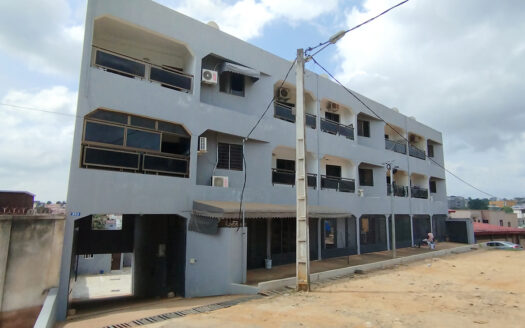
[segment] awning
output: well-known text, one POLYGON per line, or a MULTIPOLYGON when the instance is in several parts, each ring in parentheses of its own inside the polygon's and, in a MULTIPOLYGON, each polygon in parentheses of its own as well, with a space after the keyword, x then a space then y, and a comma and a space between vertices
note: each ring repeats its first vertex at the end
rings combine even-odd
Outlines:
POLYGON ((223 62, 220 67, 219 71, 220 73, 225 72, 230 72, 239 74, 244 75, 250 77, 255 81, 259 79, 260 77, 260 72, 257 71, 251 68, 227 62, 223 62))
MULTIPOLYGON (((213 201, 193 201, 193 214, 197 216, 220 219, 240 219, 239 212, 239 202, 213 201)), ((266 203, 243 203, 246 219, 267 218, 296 218, 296 205, 264 204, 266 203)), ((310 218, 345 218, 353 215, 346 211, 329 207, 309 205, 307 210, 310 218)))

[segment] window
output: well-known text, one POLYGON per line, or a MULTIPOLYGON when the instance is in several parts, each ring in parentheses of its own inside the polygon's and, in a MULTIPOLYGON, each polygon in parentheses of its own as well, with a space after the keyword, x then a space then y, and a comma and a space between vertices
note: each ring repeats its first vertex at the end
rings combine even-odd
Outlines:
POLYGON ((295 161, 293 160, 277 159, 276 162, 276 168, 279 169, 291 171, 295 172, 295 161))
POLYGON ((358 136, 369 137, 370 137, 370 121, 360 120, 358 118, 357 123, 358 136))
POLYGON ((434 180, 430 180, 429 184, 430 190, 431 193, 435 193, 437 192, 436 181, 434 180))
POLYGON ((507 225, 509 227, 511 227, 511 222, 508 222, 507 225))
POLYGON ((328 120, 339 123, 340 121, 340 115, 338 114, 327 112, 325 112, 325 118, 328 120))
POLYGON ((126 145, 129 147, 147 149, 149 150, 160 151, 161 142, 160 144, 161 134, 159 133, 154 133, 136 129, 128 128, 127 133, 126 145))
POLYGON ((232 170, 236 170, 243 171, 243 162, 242 145, 231 144, 225 143, 218 143, 218 155, 217 168, 224 169, 232 170))
POLYGON ((434 149, 433 145, 429 144, 427 146, 428 153, 428 157, 434 157, 434 149))
POLYGON ((503 223, 503 220, 499 220, 499 225, 501 226, 505 225, 503 223))
POLYGON ((359 181, 361 186, 373 186, 373 169, 359 168, 359 181))
POLYGON ((122 146, 124 142, 124 128, 119 126, 98 123, 92 122, 86 122, 84 138, 85 141, 97 142, 102 143, 122 146))
POLYGON ((229 72, 223 72, 220 76, 219 81, 220 87, 220 91, 231 94, 244 97, 245 83, 245 76, 240 74, 229 72))
POLYGON ((341 166, 333 165, 326 165, 326 176, 332 177, 341 178, 341 166))

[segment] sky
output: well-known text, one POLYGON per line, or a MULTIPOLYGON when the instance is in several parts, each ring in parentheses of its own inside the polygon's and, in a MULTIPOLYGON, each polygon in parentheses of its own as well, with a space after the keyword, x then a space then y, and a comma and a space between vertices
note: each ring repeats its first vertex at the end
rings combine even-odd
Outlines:
MULTIPOLYGON (((369 24, 349 33, 335 45, 328 47, 316 59, 348 87, 389 107, 397 107, 400 112, 442 132, 446 168, 482 191, 501 198, 525 196, 525 43, 525 2, 517 0, 439 0, 412 0, 369 24)), ((78 86, 86 4, 84 0, 27 0, 23 1, 0 1, 0 153, 0 190, 21 190, 33 192, 38 200, 62 201, 66 199, 78 86), (30 109, 38 109, 57 113, 38 112, 30 109)), ((339 31, 356 25, 392 6, 401 0, 320 0, 156 0, 162 4, 204 22, 215 21, 221 30, 286 59, 294 59, 297 49, 317 45, 339 31)), ((476 198, 488 196, 447 174, 447 194, 476 198)), ((306 68, 320 72, 311 62, 306 68)))

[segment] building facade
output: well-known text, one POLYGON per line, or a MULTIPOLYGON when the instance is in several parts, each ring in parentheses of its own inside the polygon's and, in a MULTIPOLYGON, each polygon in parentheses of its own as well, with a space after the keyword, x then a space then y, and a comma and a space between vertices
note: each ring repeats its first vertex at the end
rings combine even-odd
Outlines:
POLYGON ((506 213, 500 210, 451 210, 449 214, 451 218, 468 218, 472 220, 472 222, 489 224, 492 225, 510 227, 514 228, 518 228, 520 222, 516 213, 506 213))
MULTIPOLYGON (((88 4, 68 195, 68 210, 59 295, 58 317, 62 320, 66 316, 68 284, 76 257, 85 254, 133 253, 133 295, 140 297, 166 296, 169 292, 188 297, 245 292, 246 270, 264 266, 267 259, 275 265, 295 262, 295 70, 283 81, 291 63, 205 24, 149 1, 138 0, 131 6, 124 0, 105 1, 93 0, 88 4), (91 219, 103 215, 122 216, 122 227, 116 231, 94 229, 91 219), (243 141, 275 95, 276 100, 248 140, 243 141)), ((305 75, 305 95, 310 251, 310 260, 390 249, 391 212, 395 213, 397 247, 408 247, 431 230, 440 238, 444 238, 447 203, 442 138, 441 133, 415 120, 363 96, 358 96, 389 124, 384 122, 332 81, 308 71, 305 75), (395 168, 391 177, 383 164, 392 160, 395 168)))

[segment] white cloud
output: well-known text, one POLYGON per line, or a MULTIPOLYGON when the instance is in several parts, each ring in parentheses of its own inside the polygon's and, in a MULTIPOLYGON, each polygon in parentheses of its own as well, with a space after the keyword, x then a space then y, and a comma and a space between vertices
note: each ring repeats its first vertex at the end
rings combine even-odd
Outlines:
MULTIPOLYGON (((59 115, 0 105, 0 110, 2 114, 2 129, 0 129, 0 148, 2 152, 0 159, 0 179, 3 189, 16 190, 25 190, 36 194, 37 198, 41 200, 65 200, 67 185, 73 135, 73 129, 74 117, 70 116, 59 115)), ((62 86, 57 86, 37 91, 11 90, 1 99, 1 103, 74 115, 76 106, 77 94, 62 86)))
POLYGON ((184 0, 173 5, 173 1, 164 0, 158 0, 163 4, 189 16, 205 22, 212 21, 217 22, 222 30, 241 39, 245 40, 260 36, 264 27, 274 21, 280 19, 293 25, 299 21, 308 21, 327 13, 332 12, 337 9, 338 0, 327 0, 323 2, 316 2, 304 0, 290 0, 286 1, 272 0, 264 0, 260 1, 252 0, 242 0, 232 3, 222 0, 184 0))
POLYGON ((0 50, 23 63, 33 70, 49 74, 73 77, 78 75, 79 69, 84 28, 78 14, 72 10, 66 0, 43 1, 37 0, 28 0, 26 1, 0 1, 0 50))
MULTIPOLYGON (((446 166, 457 171, 458 175, 489 192, 508 197, 517 196, 524 193, 522 189, 525 166, 515 155, 517 149, 523 149, 523 133, 525 90, 522 78, 525 74, 525 62, 523 58, 525 42, 522 35, 525 30, 525 3, 513 1, 444 1, 411 1, 368 24, 350 33, 338 43, 336 59, 340 64, 338 77, 353 89, 388 106, 398 107, 401 112, 443 132, 446 166)), ((366 0, 361 11, 354 9, 347 11, 347 27, 352 27, 398 2, 389 0, 366 0)), ((481 195, 450 177, 447 182, 449 194, 481 195)))

